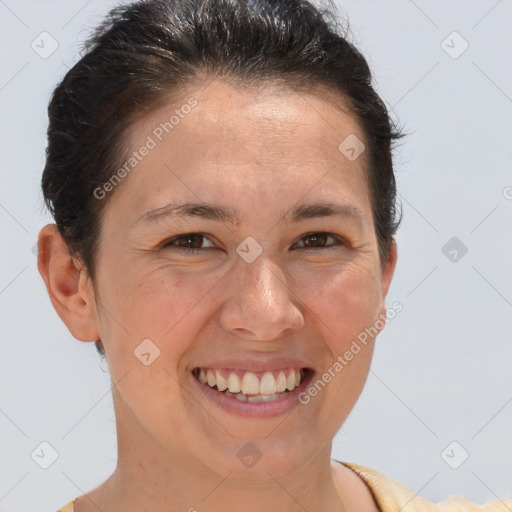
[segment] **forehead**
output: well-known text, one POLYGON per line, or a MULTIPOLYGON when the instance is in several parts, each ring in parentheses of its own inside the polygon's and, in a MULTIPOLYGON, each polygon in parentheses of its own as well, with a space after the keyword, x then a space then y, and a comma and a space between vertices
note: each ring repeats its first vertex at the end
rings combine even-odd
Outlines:
POLYGON ((347 137, 355 136, 362 142, 365 138, 359 123, 341 96, 321 89, 306 91, 287 86, 271 86, 243 89, 215 79, 206 85, 191 87, 182 95, 132 125, 126 141, 132 152, 145 145, 150 137, 155 146, 133 169, 122 187, 130 190, 130 196, 136 195, 134 216, 149 208, 165 204, 171 192, 189 195, 187 199, 217 201, 228 192, 242 194, 249 188, 256 193, 263 193, 266 188, 290 194, 290 187, 297 186, 296 194, 300 195, 316 182, 328 191, 338 190, 366 195, 366 154, 351 162, 341 153, 339 146, 347 137))
MULTIPOLYGON (((136 142, 137 137, 168 121, 173 111, 182 109, 192 97, 198 104, 171 131, 182 132, 184 138, 193 135, 193 142, 197 150, 196 156, 213 158, 228 153, 238 155, 245 161, 249 162, 256 157, 267 159, 274 157, 286 158, 293 161, 323 157, 337 160, 340 155, 338 146, 349 134, 356 134, 362 141, 364 134, 359 123, 351 111, 347 101, 340 95, 326 89, 313 88, 307 91, 294 86, 276 85, 271 84, 241 88, 218 79, 191 89, 179 99, 155 112, 142 123, 136 124, 132 132, 131 143, 136 142), (188 122, 181 122, 189 117, 188 122)), ((163 139, 168 135, 164 130, 163 139)))

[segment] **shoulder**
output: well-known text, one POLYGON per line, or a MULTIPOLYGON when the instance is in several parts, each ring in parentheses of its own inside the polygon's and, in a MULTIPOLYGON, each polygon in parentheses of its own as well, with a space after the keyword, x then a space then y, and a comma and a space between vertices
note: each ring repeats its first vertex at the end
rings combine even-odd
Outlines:
POLYGON ((63 507, 58 510, 57 512, 73 512, 74 510, 73 505, 74 507, 74 504, 77 499, 76 497, 74 500, 67 504, 63 507))
POLYGON ((449 496, 446 500, 436 503, 427 500, 398 482, 388 478, 376 470, 358 464, 342 462, 342 464, 351 469, 368 485, 379 507, 382 512, 393 512, 397 510, 404 512, 449 512, 453 511, 462 512, 512 512, 512 501, 506 500, 498 500, 479 505, 473 503, 462 497, 456 496, 449 496))

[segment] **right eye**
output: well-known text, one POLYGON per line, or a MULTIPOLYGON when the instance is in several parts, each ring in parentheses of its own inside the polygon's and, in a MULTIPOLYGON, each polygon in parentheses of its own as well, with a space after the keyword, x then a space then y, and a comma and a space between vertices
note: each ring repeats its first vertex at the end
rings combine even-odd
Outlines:
MULTIPOLYGON (((162 248, 167 248, 175 250, 179 252, 188 253, 196 253, 200 252, 202 248, 200 247, 203 240, 208 240, 211 245, 211 241, 204 234, 198 233, 186 233, 188 234, 179 235, 170 239, 163 244, 162 248)), ((213 243, 211 247, 214 247, 213 243)))

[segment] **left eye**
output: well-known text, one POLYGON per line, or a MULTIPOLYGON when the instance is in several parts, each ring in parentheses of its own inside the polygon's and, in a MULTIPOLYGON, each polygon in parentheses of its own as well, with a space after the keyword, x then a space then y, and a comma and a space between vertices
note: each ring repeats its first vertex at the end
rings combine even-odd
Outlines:
POLYGON ((321 232, 317 233, 310 233, 303 236, 300 240, 310 240, 310 242, 306 243, 306 249, 310 248, 317 249, 330 248, 334 246, 332 245, 325 245, 326 240, 330 238, 336 242, 334 245, 343 245, 343 241, 338 237, 328 233, 321 232), (321 244, 321 247, 315 247, 316 244, 321 244))
MULTIPOLYGON (((180 235, 171 239, 162 246, 171 248, 171 247, 179 252, 194 253, 200 252, 201 250, 209 247, 200 247, 205 239, 210 245, 211 248, 216 246, 204 235, 199 233, 187 233, 189 234, 180 235)), ((343 240, 338 236, 323 232, 313 232, 305 235, 301 238, 299 243, 305 241, 304 246, 298 248, 317 250, 315 249, 329 249, 339 245, 344 245, 343 240), (329 239, 334 240, 334 244, 326 245, 329 239)))

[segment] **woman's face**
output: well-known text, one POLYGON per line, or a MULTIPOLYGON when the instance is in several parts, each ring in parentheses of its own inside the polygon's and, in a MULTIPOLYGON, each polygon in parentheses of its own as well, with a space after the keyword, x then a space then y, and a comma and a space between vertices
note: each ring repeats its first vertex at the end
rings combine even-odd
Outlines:
POLYGON ((104 346, 112 376, 120 446, 134 459, 157 459, 167 449, 175 459, 225 475, 230 471, 244 479, 266 473, 282 474, 324 453, 359 397, 368 374, 373 348, 371 336, 349 360, 344 356, 361 333, 375 325, 382 326, 384 300, 394 267, 395 257, 381 266, 371 210, 364 152, 359 156, 365 136, 353 117, 337 109, 326 95, 298 93, 291 89, 268 88, 264 93, 244 92, 216 80, 203 89, 197 88, 134 125, 127 142, 135 155, 104 212, 97 261, 94 322, 104 346), (220 372, 219 387, 229 385, 235 395, 238 377, 252 401, 242 401, 199 382, 197 368, 220 372), (285 384, 282 375, 294 386, 291 369, 306 369, 304 380, 295 391, 281 392, 269 400, 268 395, 285 384), (312 396, 304 392, 330 370, 331 378, 312 396), (260 386, 264 402, 252 402, 260 386), (334 214, 316 206, 330 203, 334 214), (193 203, 204 208, 176 207, 193 203))

